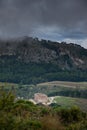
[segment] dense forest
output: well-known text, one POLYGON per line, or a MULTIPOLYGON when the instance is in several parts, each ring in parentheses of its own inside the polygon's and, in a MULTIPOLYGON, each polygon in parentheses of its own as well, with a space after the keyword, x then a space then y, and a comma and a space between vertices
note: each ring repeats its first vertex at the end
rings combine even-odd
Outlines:
POLYGON ((78 69, 74 70, 70 69, 72 70, 63 70, 59 67, 58 66, 58 65, 50 63, 27 63, 20 61, 16 59, 16 56, 0 56, 0 81, 3 82, 11 82, 15 83, 32 84, 36 84, 41 82, 52 81, 58 80, 63 81, 87 81, 87 71, 85 70, 78 69))

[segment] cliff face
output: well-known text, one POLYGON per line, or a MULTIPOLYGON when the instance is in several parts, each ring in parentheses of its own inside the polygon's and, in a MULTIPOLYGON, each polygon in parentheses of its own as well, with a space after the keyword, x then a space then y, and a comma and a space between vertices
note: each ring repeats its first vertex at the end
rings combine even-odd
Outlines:
POLYGON ((35 39, 29 37, 25 37, 25 38, 14 40, 4 41, 0 41, 0 57, 5 56, 15 56, 17 61, 18 60, 25 62, 26 63, 34 62, 32 63, 50 63, 58 65, 61 69, 75 69, 79 68, 82 69, 87 69, 87 49, 85 49, 79 45, 73 44, 60 43, 54 42, 43 40, 39 41, 36 37, 35 39))

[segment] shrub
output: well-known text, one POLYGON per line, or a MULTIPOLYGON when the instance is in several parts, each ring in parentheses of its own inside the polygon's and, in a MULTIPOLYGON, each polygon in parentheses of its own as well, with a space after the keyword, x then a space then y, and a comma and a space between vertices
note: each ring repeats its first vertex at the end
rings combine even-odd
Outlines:
POLYGON ((59 117, 48 115, 46 116, 44 116, 41 120, 42 126, 42 130, 64 130, 64 128, 59 119, 57 118, 59 117))

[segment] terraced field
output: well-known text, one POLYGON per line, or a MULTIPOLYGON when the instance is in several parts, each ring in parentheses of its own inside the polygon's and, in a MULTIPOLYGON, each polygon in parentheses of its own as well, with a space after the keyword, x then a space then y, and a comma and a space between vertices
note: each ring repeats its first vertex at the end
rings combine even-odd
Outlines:
POLYGON ((51 87, 52 86, 58 86, 65 87, 74 88, 87 89, 87 82, 74 82, 60 81, 54 81, 50 82, 47 82, 38 84, 38 86, 47 86, 51 87))

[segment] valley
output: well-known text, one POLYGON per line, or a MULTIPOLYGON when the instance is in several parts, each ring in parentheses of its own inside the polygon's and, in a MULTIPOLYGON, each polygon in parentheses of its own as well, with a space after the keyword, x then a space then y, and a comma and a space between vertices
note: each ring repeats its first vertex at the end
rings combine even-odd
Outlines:
POLYGON ((32 98, 32 99, 34 98, 34 94, 37 93, 41 93, 46 94, 49 98, 53 97, 52 104, 54 104, 53 106, 65 107, 66 108, 74 106, 78 106, 79 107, 83 110, 86 111, 87 109, 87 82, 73 82, 55 81, 51 81, 53 82, 38 83, 40 84, 32 85, 34 84, 28 85, 29 84, 25 85, 21 84, 7 83, 0 82, 0 89, 2 89, 6 91, 6 92, 13 91, 13 92, 17 98, 22 99, 28 100, 32 98), (55 102, 56 100, 56 104, 55 102))

